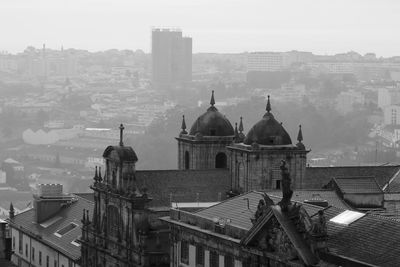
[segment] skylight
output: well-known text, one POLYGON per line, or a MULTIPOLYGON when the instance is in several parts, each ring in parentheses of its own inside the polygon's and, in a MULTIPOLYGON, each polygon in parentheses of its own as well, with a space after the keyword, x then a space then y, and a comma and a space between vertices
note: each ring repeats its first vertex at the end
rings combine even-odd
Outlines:
POLYGON ((365 214, 363 213, 358 212, 349 210, 347 210, 330 219, 330 221, 339 224, 348 225, 365 216, 365 214))
POLYGON ((71 244, 75 245, 75 246, 79 247, 82 245, 79 243, 79 239, 81 238, 79 235, 79 237, 75 239, 72 241, 71 240, 71 244))
POLYGON ((59 237, 61 237, 72 230, 76 228, 78 225, 74 223, 71 223, 67 225, 60 229, 56 232, 53 234, 59 237))

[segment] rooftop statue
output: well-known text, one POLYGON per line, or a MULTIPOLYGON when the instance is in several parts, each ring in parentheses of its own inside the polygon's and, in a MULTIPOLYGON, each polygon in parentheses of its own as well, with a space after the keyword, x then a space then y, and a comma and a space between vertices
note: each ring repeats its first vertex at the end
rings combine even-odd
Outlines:
POLYGON ((284 212, 288 210, 288 207, 291 203, 291 199, 293 192, 291 189, 291 181, 290 174, 287 167, 286 168, 286 163, 283 159, 281 162, 280 170, 281 168, 282 186, 282 199, 279 203, 280 206, 282 211, 284 211, 284 212))

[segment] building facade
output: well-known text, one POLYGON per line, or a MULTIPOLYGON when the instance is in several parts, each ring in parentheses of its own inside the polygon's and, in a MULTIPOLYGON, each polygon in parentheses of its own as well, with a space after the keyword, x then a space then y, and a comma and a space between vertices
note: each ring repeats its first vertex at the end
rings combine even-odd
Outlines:
POLYGON ((81 235, 82 220, 82 210, 85 209, 91 213, 94 204, 88 200, 75 195, 66 195, 62 193, 62 185, 58 184, 46 184, 40 185, 38 194, 34 195, 34 208, 28 210, 15 215, 15 212, 11 204, 10 211, 10 215, 8 221, 10 229, 12 241, 11 252, 12 250, 11 261, 17 266, 27 266, 38 267, 43 266, 50 267, 77 267, 82 266, 80 261, 81 253, 81 246, 79 239, 81 235))
POLYGON ((178 83, 191 81, 192 77, 192 38, 182 36, 182 31, 177 29, 157 29, 152 29, 152 79, 154 84, 161 86, 170 85, 178 83))
POLYGON ((261 120, 254 125, 250 130, 242 143, 236 143, 228 147, 230 159, 230 166, 232 187, 233 191, 244 193, 252 190, 269 189, 281 189, 281 180, 279 167, 283 159, 287 162, 290 171, 294 174, 293 181, 294 188, 303 188, 305 180, 306 162, 306 154, 309 152, 302 143, 303 138, 301 128, 299 130, 297 145, 293 145, 289 135, 280 123, 276 120, 271 112, 271 106, 269 97, 268 95, 267 111, 261 120))
POLYGON ((211 97, 210 106, 205 113, 200 116, 193 124, 189 133, 186 130, 186 124, 185 119, 183 116, 182 125, 182 130, 178 138, 177 136, 178 146, 178 170, 191 169, 198 170, 220 168, 229 168, 229 162, 227 150, 227 146, 232 144, 235 140, 235 133, 231 124, 227 118, 219 112, 215 105, 214 90, 211 97))
POLYGON ((154 218, 152 221, 148 205, 151 200, 145 192, 141 192, 136 184, 135 173, 135 164, 138 159, 132 148, 122 145, 123 126, 121 124, 121 137, 119 146, 110 146, 106 148, 103 154, 105 161, 106 168, 103 176, 97 169, 94 178, 94 183, 91 187, 94 192, 94 209, 91 221, 88 215, 84 220, 82 230, 82 265, 89 267, 100 266, 104 267, 125 266, 167 266, 169 260, 167 247, 163 246, 168 240, 168 232, 158 228, 154 218))

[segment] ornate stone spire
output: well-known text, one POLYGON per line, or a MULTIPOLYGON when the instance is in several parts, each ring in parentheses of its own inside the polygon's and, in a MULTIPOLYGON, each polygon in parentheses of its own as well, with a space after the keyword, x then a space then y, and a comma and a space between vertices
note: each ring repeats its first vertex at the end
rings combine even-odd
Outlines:
POLYGON ((10 202, 9 214, 9 218, 12 219, 14 218, 15 214, 15 212, 12 202, 10 202))
POLYGON ((103 181, 102 180, 101 172, 101 168, 99 165, 98 179, 99 182, 103 181))
POLYGON ((120 124, 120 128, 119 126, 120 132, 120 140, 119 145, 122 146, 123 146, 123 130, 125 129, 123 125, 124 124, 120 124))
POLYGON ((243 124, 242 117, 240 117, 239 132, 240 133, 242 133, 244 129, 243 124))
POLYGON ((237 142, 239 142, 239 138, 240 139, 238 130, 237 123, 235 123, 235 127, 234 134, 236 143, 237 142))
POLYGON ((82 224, 85 225, 86 223, 86 209, 83 209, 82 224))
POLYGON ((297 139, 299 142, 300 144, 303 140, 303 137, 302 132, 301 125, 299 125, 299 129, 297 139))
POLYGON ((214 90, 212 90, 212 93, 210 102, 211 106, 214 106, 215 104, 214 94, 214 90))
POLYGON ((187 134, 186 127, 185 118, 184 114, 182 117, 182 121, 181 128, 182 130, 180 134, 187 134))
POLYGON ((89 214, 89 210, 86 210, 86 221, 89 225, 90 223, 89 214))
POLYGON ((95 167, 95 173, 94 178, 93 178, 95 182, 98 182, 99 179, 98 174, 98 170, 96 165, 95 167))
POLYGON ((270 97, 268 94, 268 98, 266 108, 266 110, 269 114, 271 110, 270 97))

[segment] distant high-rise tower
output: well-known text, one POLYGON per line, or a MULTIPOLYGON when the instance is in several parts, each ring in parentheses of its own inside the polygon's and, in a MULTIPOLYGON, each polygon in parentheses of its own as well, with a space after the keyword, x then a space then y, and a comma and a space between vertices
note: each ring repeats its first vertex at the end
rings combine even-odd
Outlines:
POLYGON ((189 37, 182 37, 182 31, 174 29, 157 29, 152 29, 152 79, 154 84, 158 87, 170 86, 171 85, 191 81, 192 77, 192 39, 189 37))

